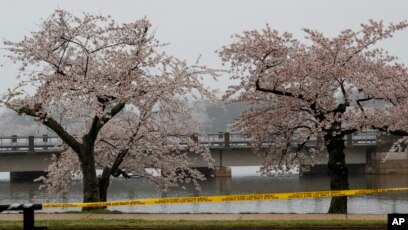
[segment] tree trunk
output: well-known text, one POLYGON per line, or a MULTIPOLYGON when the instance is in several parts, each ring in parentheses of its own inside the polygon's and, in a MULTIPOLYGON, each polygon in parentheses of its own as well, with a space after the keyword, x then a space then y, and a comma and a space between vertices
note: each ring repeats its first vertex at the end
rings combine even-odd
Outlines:
MULTIPOLYGON (((84 197, 83 201, 84 203, 95 202, 99 202, 99 192, 96 174, 95 161, 95 159, 93 145, 88 143, 84 143, 84 146, 83 151, 80 158, 81 163, 81 167, 83 175, 83 193, 84 197)), ((96 208, 83 208, 83 210, 89 210, 94 209, 96 208)))
MULTIPOLYGON (((345 162, 345 157, 344 150, 345 148, 344 141, 341 135, 335 136, 329 135, 325 136, 326 146, 329 154, 328 167, 329 174, 330 180, 330 190, 349 190, 348 175, 348 171, 345 162)), ((328 213, 347 213, 347 196, 343 196, 341 197, 332 197, 328 213)))
POLYGON ((130 177, 126 174, 126 173, 119 169, 120 166, 123 161, 123 160, 129 149, 128 148, 123 150, 122 150, 115 159, 115 160, 111 168, 109 167, 105 167, 102 174, 98 179, 100 201, 105 202, 107 201, 107 194, 110 183, 110 177, 111 175, 115 177, 117 177, 122 174, 126 179, 130 177))
POLYGON ((109 187, 110 181, 110 168, 106 167, 105 167, 101 176, 99 177, 98 178, 99 193, 100 201, 102 202, 106 202, 107 200, 107 192, 109 187))

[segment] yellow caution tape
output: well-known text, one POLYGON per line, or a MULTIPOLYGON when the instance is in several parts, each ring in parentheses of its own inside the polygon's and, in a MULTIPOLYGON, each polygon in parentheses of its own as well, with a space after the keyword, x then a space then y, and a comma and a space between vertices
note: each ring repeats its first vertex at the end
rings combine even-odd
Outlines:
POLYGON ((85 207, 95 207, 118 206, 150 205, 159 204, 170 204, 193 203, 223 202, 244 201, 274 200, 306 198, 323 198, 343 196, 347 196, 362 195, 387 192, 408 191, 408 188, 385 188, 383 189, 367 189, 345 190, 322 191, 306 192, 277 193, 261 194, 226 195, 216 196, 185 197, 163 198, 144 199, 119 201, 102 202, 84 203, 46 203, 42 204, 42 208, 62 208, 85 207))

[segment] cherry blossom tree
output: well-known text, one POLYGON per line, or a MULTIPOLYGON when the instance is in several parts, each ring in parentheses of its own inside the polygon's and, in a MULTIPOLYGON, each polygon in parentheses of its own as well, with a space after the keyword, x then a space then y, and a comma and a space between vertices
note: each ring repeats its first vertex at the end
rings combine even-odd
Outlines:
MULTIPOLYGON (((239 80, 239 84, 230 87, 224 99, 251 104, 251 108, 242 114, 240 118, 234 122, 234 127, 253 139, 255 152, 263 156, 265 160, 261 169, 266 172, 276 169, 288 169, 294 166, 311 164, 327 149, 328 155, 328 165, 331 190, 349 189, 348 176, 344 152, 344 137, 357 131, 372 128, 377 128, 383 131, 389 131, 389 126, 378 126, 382 120, 388 120, 387 124, 391 124, 400 118, 402 113, 396 109, 397 115, 391 117, 387 106, 380 109, 373 107, 373 103, 378 102, 388 105, 406 100, 408 81, 406 67, 396 62, 396 58, 379 48, 374 47, 378 41, 389 38, 398 30, 406 29, 408 25, 406 21, 386 26, 382 23, 370 20, 367 24, 362 24, 360 31, 344 30, 337 37, 330 38, 317 31, 304 29, 307 41, 303 43, 295 38, 289 33, 280 33, 268 26, 260 31, 254 30, 245 32, 241 35, 234 35, 234 42, 218 51, 223 62, 231 66, 232 79, 239 80), (305 144, 313 137, 323 137, 323 145, 311 149, 305 144)), ((347 213, 347 197, 332 197, 329 213, 347 213)))
MULTIPOLYGON (((194 136, 205 138, 201 125, 192 118, 191 108, 186 107, 185 102, 174 96, 174 87, 179 87, 176 82, 171 83, 167 78, 166 85, 161 91, 155 91, 141 107, 137 108, 133 107, 130 111, 126 111, 119 114, 108 123, 101 131, 96 141, 95 148, 95 159, 97 168, 103 169, 102 175, 98 176, 98 181, 100 201, 106 201, 111 177, 117 177, 121 175, 126 178, 133 176, 142 177, 147 179, 155 184, 164 192, 171 188, 192 182, 198 190, 200 188, 197 181, 206 179, 198 170, 191 168, 194 158, 201 157, 212 167, 212 159, 208 147, 201 146, 195 141, 194 136)), ((48 170, 48 175, 39 179, 45 182, 43 186, 48 190, 49 196, 64 195, 68 192, 73 179, 81 176, 80 162, 76 154, 70 149, 53 161, 48 170)))
MULTIPOLYGON (((211 92, 202 86, 200 79, 205 76, 216 76, 214 71, 202 66, 191 66, 161 51, 161 45, 149 31, 151 26, 148 20, 144 18, 131 23, 117 23, 113 18, 84 13, 80 18, 62 10, 56 10, 51 16, 43 21, 38 32, 32 33, 19 42, 5 41, 5 47, 11 53, 7 56, 14 62, 20 64, 19 86, 11 90, 2 99, 2 104, 18 112, 32 117, 55 132, 69 148, 72 154, 66 153, 65 161, 58 162, 72 166, 72 170, 80 169, 83 175, 83 188, 84 202, 94 202, 100 200, 96 169, 97 164, 95 153, 96 145, 110 135, 108 130, 103 138, 100 134, 104 129, 115 130, 115 126, 111 127, 106 126, 124 111, 132 111, 135 116, 133 125, 140 123, 151 127, 150 132, 160 129, 153 122, 143 123, 144 116, 161 116, 162 119, 173 110, 183 114, 176 105, 177 100, 170 97, 181 97, 187 93, 192 92, 213 99, 211 92), (26 93, 27 86, 35 86, 35 93, 26 93), (65 125, 67 120, 74 120, 76 125, 65 125), (156 112, 158 106, 161 110, 160 115, 149 115, 156 112), (80 165, 75 164, 75 157, 80 165), (142 107, 149 106, 150 110, 142 107)), ((126 151, 143 152, 141 144, 131 144, 142 139, 153 140, 154 133, 148 135, 141 129, 122 133, 114 132, 119 144, 110 143, 117 148, 116 152, 100 154, 101 162, 117 159, 122 162, 121 152, 126 151)), ((146 149, 145 156, 157 150, 159 145, 149 146, 148 142, 143 140, 150 149, 146 149)), ((119 130, 124 130, 125 125, 116 126, 119 130)), ((108 174, 118 173, 116 169, 108 174)), ((115 166, 99 163, 112 168, 115 166)), ((156 131, 162 135, 165 131, 156 131)), ((152 156, 152 160, 159 159, 152 156)), ((162 160, 168 159, 163 156, 162 160)), ((158 133, 156 138, 160 138, 158 133)))

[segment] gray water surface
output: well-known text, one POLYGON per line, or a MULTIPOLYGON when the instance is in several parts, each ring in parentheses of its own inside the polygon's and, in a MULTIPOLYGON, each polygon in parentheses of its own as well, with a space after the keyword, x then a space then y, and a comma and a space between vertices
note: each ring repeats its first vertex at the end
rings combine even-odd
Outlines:
MULTIPOLYGON (((296 175, 278 178, 262 176, 253 174, 249 175, 235 175, 231 178, 213 178, 201 183, 201 191, 197 191, 189 185, 184 189, 176 188, 163 195, 152 183, 140 178, 128 179, 118 178, 113 180, 109 190, 108 200, 121 200, 151 198, 209 195, 244 194, 308 191, 329 190, 329 181, 327 176, 303 177, 296 175)), ((127 212, 150 213, 326 213, 331 199, 303 199, 260 201, 249 201, 225 203, 206 203, 184 204, 117 207, 109 207, 110 210, 118 210, 127 212)), ((408 192, 395 192, 370 195, 349 197, 348 207, 349 213, 379 214, 394 213, 408 213, 408 192)), ((0 182, 0 204, 21 203, 40 203, 48 201, 46 191, 38 191, 39 184, 30 182, 12 183, 3 178, 0 182)), ((408 187, 408 175, 359 175, 350 177, 350 189, 408 187)), ((66 198, 60 199, 51 199, 51 201, 76 202, 82 202, 82 184, 77 180, 66 198)), ((43 212, 57 212, 80 209, 47 209, 43 212)))

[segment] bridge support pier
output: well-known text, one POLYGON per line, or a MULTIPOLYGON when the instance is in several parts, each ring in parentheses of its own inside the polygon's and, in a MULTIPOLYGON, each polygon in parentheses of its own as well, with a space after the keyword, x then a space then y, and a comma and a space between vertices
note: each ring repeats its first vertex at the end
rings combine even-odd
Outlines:
POLYGON ((195 167, 194 169, 198 170, 201 173, 205 176, 205 178, 209 179, 214 177, 214 173, 213 169, 211 169, 207 167, 195 167))
POLYGON ((231 177, 231 168, 229 167, 221 166, 217 166, 213 169, 211 169, 207 167, 198 167, 194 168, 197 169, 199 171, 208 179, 216 177, 231 177))
POLYGON ((46 172, 42 171, 33 171, 29 172, 10 172, 10 182, 33 182, 33 180, 41 176, 45 176, 46 174, 46 172))
POLYGON ((214 177, 231 177, 231 167, 220 166, 216 166, 218 167, 215 167, 214 172, 214 177))
POLYGON ((232 186, 232 178, 230 177, 218 177, 213 179, 215 186, 216 191, 220 192, 220 194, 231 194, 232 186))

